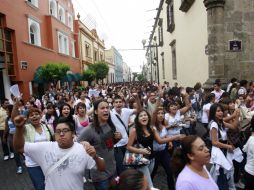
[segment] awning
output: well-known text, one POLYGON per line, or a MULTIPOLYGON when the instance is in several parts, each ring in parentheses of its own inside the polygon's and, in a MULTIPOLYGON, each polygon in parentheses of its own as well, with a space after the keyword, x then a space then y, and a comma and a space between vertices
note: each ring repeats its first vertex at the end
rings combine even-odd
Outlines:
POLYGON ((64 82, 71 82, 75 80, 74 74, 68 73, 68 75, 67 73, 61 81, 64 82))
POLYGON ((76 81, 76 82, 81 80, 82 78, 81 74, 79 73, 75 73, 74 75, 73 73, 74 81, 76 81))

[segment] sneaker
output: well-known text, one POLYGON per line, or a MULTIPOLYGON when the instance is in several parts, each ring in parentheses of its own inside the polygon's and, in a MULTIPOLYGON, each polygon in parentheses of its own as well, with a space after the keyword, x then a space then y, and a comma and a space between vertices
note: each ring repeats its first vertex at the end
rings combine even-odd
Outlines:
POLYGON ((240 179, 238 182, 238 183, 235 184, 235 188, 236 187, 240 189, 244 189, 245 188, 245 184, 242 183, 240 179))
POLYGON ((16 173, 18 174, 22 174, 23 171, 21 166, 20 165, 17 169, 16 173))
POLYGON ((10 154, 10 159, 13 159, 14 157, 14 153, 12 151, 10 154))
POLYGON ((7 161, 9 158, 9 156, 7 155, 5 156, 4 157, 4 161, 7 161))

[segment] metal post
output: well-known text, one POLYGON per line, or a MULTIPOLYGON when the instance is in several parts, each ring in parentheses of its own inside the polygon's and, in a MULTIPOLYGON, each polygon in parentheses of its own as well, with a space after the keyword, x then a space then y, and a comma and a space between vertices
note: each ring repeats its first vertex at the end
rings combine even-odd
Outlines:
POLYGON ((151 84, 153 81, 153 77, 152 74, 153 76, 152 70, 152 66, 153 62, 152 57, 152 52, 150 47, 150 56, 151 62, 150 60, 151 72, 151 84))
POLYGON ((159 68, 158 55, 158 47, 156 43, 155 47, 156 45, 156 55, 157 69, 157 75, 158 85, 160 83, 159 76, 159 68))

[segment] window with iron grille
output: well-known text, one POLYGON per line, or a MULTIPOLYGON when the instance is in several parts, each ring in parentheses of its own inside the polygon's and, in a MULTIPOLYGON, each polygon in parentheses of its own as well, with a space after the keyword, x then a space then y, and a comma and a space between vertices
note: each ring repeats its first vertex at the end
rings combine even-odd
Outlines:
POLYGON ((14 62, 13 59, 13 45, 12 41, 13 31, 5 27, 4 22, 5 16, 0 14, 0 68, 6 68, 9 76, 15 76, 14 62))
POLYGON ((167 32, 168 30, 171 34, 173 32, 175 28, 174 17, 174 1, 172 0, 168 0, 167 3, 168 4, 167 7, 167 32))

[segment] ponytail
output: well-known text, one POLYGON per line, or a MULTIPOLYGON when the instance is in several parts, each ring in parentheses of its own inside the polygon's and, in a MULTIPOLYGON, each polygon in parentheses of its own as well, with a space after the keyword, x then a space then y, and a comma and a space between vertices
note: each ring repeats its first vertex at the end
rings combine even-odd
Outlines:
POLYGON ((182 141, 181 147, 177 148, 173 154, 172 161, 171 161, 173 172, 174 172, 176 177, 177 177, 182 170, 185 166, 185 165, 190 163, 191 161, 188 156, 192 151, 192 145, 195 140, 200 137, 193 135, 188 135, 190 136, 186 136, 182 141))

